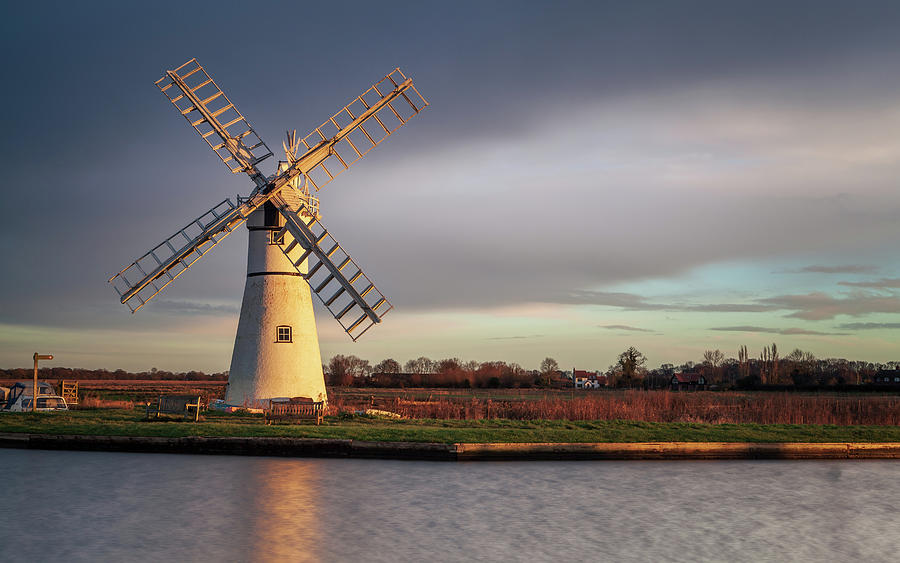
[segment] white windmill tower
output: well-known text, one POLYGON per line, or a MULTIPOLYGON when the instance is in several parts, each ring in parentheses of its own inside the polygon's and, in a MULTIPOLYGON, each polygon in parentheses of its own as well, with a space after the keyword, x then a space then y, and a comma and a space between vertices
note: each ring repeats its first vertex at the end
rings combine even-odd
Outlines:
POLYGON ((287 158, 267 177, 256 166, 273 154, 248 122, 194 58, 159 79, 155 83, 233 173, 245 172, 255 184, 249 195, 234 202, 227 198, 110 278, 122 301, 135 313, 237 227, 246 222, 249 232, 247 277, 231 365, 226 402, 233 404, 253 404, 275 397, 305 396, 324 401, 325 391, 311 295, 315 293, 354 341, 380 320, 393 307, 320 222, 317 198, 311 195, 309 186, 319 190, 428 105, 409 79, 398 68, 357 97, 302 140, 290 133, 284 147, 287 158))

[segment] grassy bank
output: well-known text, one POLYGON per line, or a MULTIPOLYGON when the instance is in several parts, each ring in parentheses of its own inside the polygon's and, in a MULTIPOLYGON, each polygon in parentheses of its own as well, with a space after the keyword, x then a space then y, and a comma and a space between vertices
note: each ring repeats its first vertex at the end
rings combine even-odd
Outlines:
POLYGON ((479 420, 387 420, 358 416, 327 417, 324 425, 263 426, 260 416, 208 413, 200 424, 176 420, 146 421, 139 410, 93 409, 48 414, 0 413, 0 432, 32 433, 66 435, 98 435, 176 437, 186 436, 293 437, 448 443, 525 442, 648 442, 671 441, 698 442, 900 442, 900 426, 857 426, 766 424, 714 424, 671 422, 649 422, 616 420, 592 421, 483 419, 479 420))

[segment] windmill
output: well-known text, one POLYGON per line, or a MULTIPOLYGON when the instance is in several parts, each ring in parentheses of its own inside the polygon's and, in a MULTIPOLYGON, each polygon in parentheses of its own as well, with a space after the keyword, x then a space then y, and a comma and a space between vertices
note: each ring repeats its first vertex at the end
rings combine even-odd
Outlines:
POLYGON ((289 132, 283 145, 286 160, 280 161, 271 176, 264 175, 257 165, 274 154, 195 58, 158 79, 155 84, 233 173, 246 173, 254 184, 248 196, 220 202, 109 279, 123 303, 135 313, 244 222, 249 230, 247 275, 225 401, 230 404, 256 404, 275 397, 307 396, 319 401, 326 398, 311 296, 314 292, 354 342, 393 307, 321 222, 317 198, 311 193, 322 188, 428 105, 409 79, 398 68, 380 80, 302 139, 289 132))

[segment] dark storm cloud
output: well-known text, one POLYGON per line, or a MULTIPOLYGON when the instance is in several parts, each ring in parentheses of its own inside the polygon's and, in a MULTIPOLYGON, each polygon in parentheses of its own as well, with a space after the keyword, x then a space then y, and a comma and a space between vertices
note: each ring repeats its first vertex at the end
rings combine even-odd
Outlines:
MULTIPOLYGON (((661 304, 629 293, 569 291, 682 274, 699 266, 729 260, 759 260, 827 250, 845 261, 900 234, 893 121, 900 75, 884 71, 898 66, 900 3, 851 3, 591 2, 318 3, 192 4, 183 19, 185 4, 158 2, 147 10, 130 3, 5 3, 0 38, 10 85, 3 92, 4 223, 0 224, 0 322, 86 328, 162 329, 174 308, 197 316, 237 311, 246 266, 246 232, 232 236, 169 287, 163 300, 131 317, 105 282, 110 275, 227 196, 248 193, 248 178, 230 174, 152 84, 165 71, 196 55, 274 150, 284 128, 307 132, 385 73, 399 64, 433 105, 322 193, 325 222, 401 311, 497 306, 531 302, 608 305, 625 309, 740 312, 795 311, 795 316, 827 318, 829 303, 788 299, 737 304, 661 304), (241 41, 200 40, 219 29, 241 41)), ((890 297, 879 302, 839 300, 836 310, 848 311, 893 310, 890 297)))
MULTIPOLYGON (((571 132, 550 130, 540 139, 521 139, 515 151, 483 145, 460 147, 438 158, 369 169, 370 176, 348 178, 351 189, 323 193, 323 209, 330 210, 325 222, 347 248, 361 257, 376 256, 371 271, 403 308, 432 308, 520 303, 524 301, 607 302, 625 297, 607 292, 598 295, 569 292, 565 288, 602 287, 632 280, 676 276, 704 264, 737 259, 764 259, 825 248, 841 253, 853 248, 873 247, 900 233, 894 214, 900 211, 895 195, 869 199, 860 195, 792 196, 752 192, 774 180, 744 171, 726 181, 734 183, 728 190, 698 190, 687 185, 672 186, 665 173, 651 179, 642 175, 653 167, 633 171, 620 168, 595 176, 563 176, 556 182, 510 167, 508 163, 565 160, 569 148, 556 150, 566 142, 582 144, 571 132), (457 162, 477 163, 477 175, 458 170, 457 162), (349 238, 364 224, 370 232, 363 237, 349 238), (497 163, 510 173, 491 175, 497 163), (453 291, 434 291, 435 287, 445 287, 453 279, 453 291), (646 186, 655 180, 661 187, 646 186)), ((634 111, 631 129, 648 126, 651 118, 634 111)), ((629 304, 636 309, 660 309, 647 301, 629 304)), ((886 188, 892 180, 886 176, 871 183, 886 188)), ((639 150, 626 157, 642 164, 639 150)), ((617 150, 614 141, 598 151, 617 150)))

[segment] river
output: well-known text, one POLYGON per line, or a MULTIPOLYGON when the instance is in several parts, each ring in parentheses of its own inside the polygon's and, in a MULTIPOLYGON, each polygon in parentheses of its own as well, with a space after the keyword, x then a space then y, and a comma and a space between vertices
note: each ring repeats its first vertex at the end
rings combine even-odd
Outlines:
POLYGON ((468 561, 895 561, 900 548, 900 463, 889 461, 445 462, 281 458, 13 450, 0 450, 3 500, 0 516, 3 560, 44 561, 468 561))

